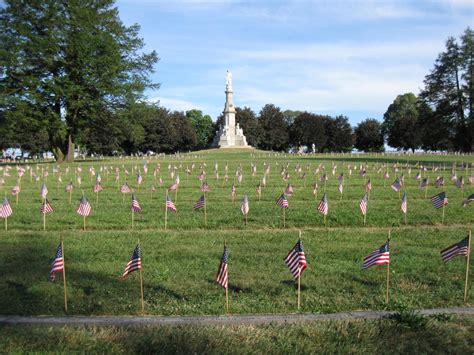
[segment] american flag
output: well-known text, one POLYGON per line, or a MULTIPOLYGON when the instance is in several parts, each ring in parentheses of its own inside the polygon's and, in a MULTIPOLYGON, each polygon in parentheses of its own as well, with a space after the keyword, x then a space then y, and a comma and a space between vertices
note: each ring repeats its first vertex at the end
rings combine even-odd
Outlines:
POLYGON ((42 199, 43 197, 43 199, 46 198, 47 194, 48 194, 48 190, 45 184, 43 183, 40 193, 42 199))
POLYGON ((384 179, 389 179, 390 176, 387 171, 386 171, 384 175, 384 179))
POLYGON ((469 236, 468 236, 459 242, 445 249, 440 252, 442 260, 446 263, 456 256, 468 256, 469 236))
POLYGON ((141 185, 143 179, 141 174, 139 172, 137 175, 137 184, 140 185, 141 185))
POLYGON ((126 266, 122 275, 122 278, 126 278, 131 272, 141 269, 141 253, 140 246, 138 243, 137 245, 133 251, 130 259, 126 266))
POLYGON ((368 195, 366 192, 363 197, 360 201, 359 205, 362 215, 366 215, 368 206, 368 195))
POLYGON ((216 282, 223 287, 227 289, 228 287, 228 261, 229 253, 228 249, 226 245, 224 245, 224 249, 218 271, 216 275, 216 282))
POLYGON ((65 190, 65 192, 72 192, 73 190, 73 185, 71 181, 66 187, 65 190))
POLYGON ((469 195, 464 201, 463 200, 462 206, 465 207, 471 202, 474 201, 474 194, 469 195))
POLYGON ((343 181, 339 182, 338 190, 340 193, 341 195, 343 192, 343 182, 341 182, 343 181))
POLYGON ((293 188, 291 184, 288 184, 288 185, 285 191, 285 195, 292 196, 294 191, 293 192, 293 188))
POLYGON ((141 212, 141 207, 134 193, 132 193, 132 195, 131 210, 134 212, 141 212))
POLYGON ((402 185, 402 184, 399 178, 397 177, 393 183, 392 182, 391 188, 395 191, 399 191, 401 189, 402 185))
POLYGON ((372 190, 372 184, 370 178, 369 178, 366 185, 366 191, 369 192, 372 190))
POLYGON ((51 205, 47 199, 45 199, 41 206, 40 211, 43 214, 48 214, 53 212, 53 209, 51 205))
POLYGON ((420 188, 422 188, 428 186, 428 178, 424 178, 421 182, 420 184, 420 188))
POLYGON ((208 182, 203 182, 202 186, 201 187, 201 192, 210 192, 210 188, 208 184, 206 183, 208 182))
POLYGON ((167 196, 166 201, 166 208, 171 211, 173 212, 177 212, 177 209, 175 205, 169 196, 167 196))
POLYGON ((362 177, 366 176, 366 170, 365 169, 361 169, 359 173, 360 176, 362 177))
POLYGON ((318 188, 318 184, 316 183, 314 183, 313 188, 313 195, 316 196, 318 188))
POLYGON ((338 178, 339 183, 342 184, 344 180, 344 176, 343 173, 341 173, 338 178))
POLYGON ((401 203, 401 208, 402 212, 406 214, 407 212, 407 197, 406 192, 404 192, 401 203))
POLYGON ((445 180, 443 176, 439 177, 438 176, 434 184, 437 187, 444 186, 445 182, 445 180))
POLYGON ((235 184, 232 184, 231 191, 231 196, 232 196, 234 197, 236 193, 236 189, 235 184))
POLYGON ((298 241, 285 258, 284 261, 287 266, 295 279, 297 279, 307 267, 307 264, 305 255, 302 241, 298 239, 298 241))
POLYGON ((100 173, 98 173, 96 179, 96 184, 97 184, 101 182, 101 177, 100 173))
POLYGON ((249 203, 248 196, 245 194, 242 201, 241 206, 241 211, 243 215, 247 215, 249 211, 249 203))
POLYGON ((55 257, 52 262, 51 264, 51 268, 49 276, 50 280, 53 281, 55 280, 55 274, 60 271, 64 271, 64 261, 62 248, 61 244, 59 244, 56 251, 55 257))
POLYGON ((261 186, 259 183, 256 188, 256 193, 259 195, 261 195, 262 189, 261 191, 261 186))
POLYGON ((121 186, 120 191, 122 193, 130 193, 131 191, 131 190, 127 182, 126 182, 121 186))
POLYGON ((2 204, 0 207, 0 218, 6 218, 12 215, 13 212, 10 205, 8 198, 5 196, 2 204))
POLYGON ((276 204, 281 208, 289 208, 288 200, 287 199, 284 193, 277 199, 276 204))
POLYGON ((99 183, 101 182, 99 182, 95 184, 93 188, 93 193, 97 193, 103 190, 103 188, 101 184, 99 183))
POLYGON ((81 198, 79 206, 77 210, 75 211, 80 215, 85 216, 89 216, 91 212, 92 208, 90 204, 84 195, 81 198))
POLYGON ((474 175, 472 176, 470 176, 469 179, 470 184, 474 184, 474 175))
POLYGON ((415 180, 421 180, 421 174, 422 173, 418 172, 415 177, 415 180))
POLYGON ((366 256, 363 261, 363 269, 365 269, 370 267, 374 265, 389 264, 390 264, 390 262, 389 241, 386 242, 386 243, 379 248, 375 250, 371 253, 366 256))
POLYGON ((329 206, 328 203, 327 196, 328 195, 324 194, 317 208, 319 212, 323 214, 324 215, 328 215, 329 206))
POLYGON ((206 174, 203 170, 198 176, 198 178, 201 182, 202 181, 205 179, 206 174))
POLYGON ((199 209, 204 207, 205 205, 205 198, 203 194, 193 206, 193 209, 199 209))
POLYGON ((320 179, 321 182, 324 182, 329 180, 326 174, 323 174, 320 179))
POLYGON ((15 187, 14 185, 11 191, 12 195, 17 195, 21 190, 20 186, 19 185, 15 185, 15 187))
POLYGON ((464 184, 464 179, 462 176, 456 180, 456 186, 459 188, 463 188, 464 184))
POLYGON ((177 189, 178 185, 178 183, 177 185, 175 181, 168 189, 168 192, 175 191, 177 189))
POLYGON ((432 197, 431 196, 431 201, 434 207, 438 209, 448 204, 448 199, 446 196, 446 192, 442 192, 438 194, 432 197))

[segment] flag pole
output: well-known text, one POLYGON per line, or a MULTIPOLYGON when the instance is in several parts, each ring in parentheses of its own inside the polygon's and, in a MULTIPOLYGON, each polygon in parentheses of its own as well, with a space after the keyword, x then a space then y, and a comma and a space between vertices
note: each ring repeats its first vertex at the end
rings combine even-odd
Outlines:
POLYGON ((207 200, 205 191, 203 192, 204 198, 204 218, 205 226, 207 226, 207 200))
POLYGON ((467 300, 468 292, 468 278, 469 274, 470 258, 471 239, 471 230, 469 230, 468 247, 467 257, 466 268, 465 285, 464 298, 464 302, 468 301, 467 300))
POLYGON ((283 208, 283 227, 285 228, 286 227, 285 214, 285 209, 283 206, 282 210, 283 208))
MULTIPOLYGON (((297 301, 297 309, 300 310, 300 300, 301 282, 301 266, 299 266, 298 273, 298 284, 297 301)), ((301 240, 301 235, 302 235, 301 231, 299 231, 299 240, 301 240)))
MULTIPOLYGON (((390 270, 390 263, 388 263, 387 266, 387 272, 386 289, 386 302, 388 305, 389 301, 389 288, 390 270)), ((388 236, 388 242, 390 242, 390 236, 391 232, 389 229, 388 236)), ((389 247, 390 249, 390 246, 389 247)))
POLYGON ((366 224, 366 222, 367 210, 364 215, 364 227, 366 224))
POLYGON ((427 197, 428 185, 428 181, 425 187, 425 200, 427 197))
POLYGON ((442 213, 442 224, 444 224, 445 212, 445 205, 443 202, 442 213))
POLYGON ((64 302, 65 312, 67 313, 68 310, 67 305, 67 285, 66 281, 65 262, 65 258, 64 249, 63 238, 61 235, 61 247, 63 259, 63 275, 64 293, 64 302))
MULTIPOLYGON (((144 312, 144 293, 143 280, 143 276, 142 265, 140 268, 140 281, 141 299, 141 309, 142 315, 144 312)), ((138 239, 138 244, 140 244, 139 240, 138 239)))
POLYGON ((69 195, 69 204, 73 203, 72 202, 71 198, 72 200, 72 191, 70 188, 69 195))
MULTIPOLYGON (((226 305, 226 313, 229 313, 229 307, 228 290, 228 283, 227 286, 225 289, 226 305)), ((224 247, 226 247, 226 241, 224 238, 224 247)))
POLYGON ((167 227, 167 206, 168 194, 168 190, 166 189, 165 205, 165 223, 164 228, 166 231, 167 227))
MULTIPOLYGON (((44 210, 43 212, 43 229, 45 232, 46 228, 46 214, 44 210)), ((45 201, 43 201, 43 207, 44 209, 44 205, 45 201)))

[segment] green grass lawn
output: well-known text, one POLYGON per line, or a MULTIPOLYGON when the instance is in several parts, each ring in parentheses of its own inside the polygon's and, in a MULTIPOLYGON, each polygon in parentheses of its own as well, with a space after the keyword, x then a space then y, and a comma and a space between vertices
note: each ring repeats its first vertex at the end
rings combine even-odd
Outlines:
POLYGON ((386 308, 385 299, 386 270, 384 266, 361 270, 362 258, 384 243, 391 229, 391 304, 402 303, 414 308, 456 306, 462 305, 465 270, 465 258, 457 258, 445 266, 439 255, 440 250, 462 239, 472 227, 474 220, 473 205, 463 208, 461 203, 474 189, 467 180, 473 168, 463 169, 459 165, 474 162, 473 156, 409 156, 321 155, 295 156, 244 150, 212 151, 148 159, 148 173, 144 172, 145 159, 129 160, 87 161, 61 166, 55 174, 52 164, 32 165, 32 172, 41 177, 38 181, 27 172, 22 179, 18 205, 9 191, 18 178, 15 165, 4 178, 4 190, 10 197, 14 213, 8 220, 8 231, 0 230, 0 266, 4 272, 1 279, 0 314, 63 314, 62 276, 54 283, 48 281, 49 266, 61 236, 64 240, 68 287, 69 314, 137 314, 140 310, 139 273, 133 274, 125 281, 120 276, 139 238, 142 250, 146 313, 169 315, 202 314, 220 314, 224 312, 224 291, 214 281, 225 239, 229 247, 230 313, 280 313, 296 311, 296 286, 283 260, 301 232, 309 265, 302 278, 302 312, 333 312, 345 310, 386 308), (282 180, 282 168, 289 172, 295 194, 290 198, 283 229, 282 211, 274 202, 289 183, 282 180), (177 193, 170 192, 179 213, 168 213, 168 229, 164 229, 164 202, 166 189, 179 173, 181 182, 177 193), (192 206, 202 194, 197 176, 204 169, 212 192, 207 193, 207 226, 203 210, 193 210, 192 206), (405 177, 404 191, 408 194, 408 220, 406 226, 400 209, 400 195, 388 186, 403 173, 405 177), (144 212, 134 215, 134 229, 131 225, 130 194, 123 196, 118 190, 125 180, 133 187, 144 212), (43 181, 48 185, 50 200, 56 212, 47 216, 47 231, 43 231, 40 190, 43 181), (82 217, 74 213, 83 190, 94 208, 84 232, 82 217), (359 201, 365 193, 364 183, 369 177, 372 183, 366 227, 359 209, 359 201), (442 211, 433 208, 428 197, 445 190, 449 200, 442 225, 442 211), (329 200, 329 214, 326 227, 316 208, 325 190, 329 200), (430 179, 427 197, 414 178, 421 164, 428 168, 422 174, 430 179), (92 189, 96 177, 89 172, 92 167, 101 174, 104 191, 100 192, 98 203, 92 189), (240 202, 244 193, 249 194, 250 208, 247 226, 240 211, 240 202), (254 188, 263 177, 264 163, 271 167, 259 202, 254 188), (452 163, 457 163, 456 174, 466 179, 464 189, 458 189, 450 179, 452 163), (75 185, 71 205, 64 189, 71 179, 75 185), (446 187, 434 188, 432 184, 437 175, 445 176, 446 187), (339 194, 337 176, 344 172, 344 195, 339 194), (82 185, 77 185, 75 168, 82 167, 82 185), (326 184, 318 181, 324 167, 329 179, 326 184), (144 182, 138 187, 135 176, 140 169, 144 182), (366 165, 367 177, 359 176, 360 164, 366 165), (242 184, 235 181, 238 168, 243 172, 242 184), (231 186, 235 182, 238 191, 232 203, 231 186), (316 180, 319 185, 318 194, 314 197, 312 185, 316 180), (251 164, 258 166, 256 176, 251 175, 251 164), (120 169, 120 179, 115 183, 116 168, 120 169), (220 179, 213 176, 216 162, 220 179), (358 167, 349 175, 348 164, 358 167), (223 181, 226 164, 229 182, 223 181), (387 169, 391 178, 384 180, 383 175, 387 169), (46 179, 41 172, 47 169, 50 173, 46 179), (158 191, 152 194, 150 186, 156 186, 158 191), (399 172, 393 171, 397 160, 399 172), (192 174, 185 173, 194 166, 192 174), (299 178, 305 172, 306 179, 299 178))

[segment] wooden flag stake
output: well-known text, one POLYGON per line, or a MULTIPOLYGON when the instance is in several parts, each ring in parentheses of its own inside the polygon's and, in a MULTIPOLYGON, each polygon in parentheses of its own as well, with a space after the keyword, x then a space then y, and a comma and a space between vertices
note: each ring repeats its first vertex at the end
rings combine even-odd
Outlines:
POLYGON ((65 260, 64 247, 63 238, 61 235, 61 245, 63 260, 63 275, 64 293, 64 302, 65 312, 67 313, 68 310, 67 305, 67 288, 65 266, 65 260))
MULTIPOLYGON (((142 315, 144 312, 144 294, 143 279, 143 275, 142 266, 141 264, 140 271, 140 281, 141 299, 141 309, 142 315)), ((138 244, 140 244, 139 240, 138 239, 138 244)))
POLYGON ((282 210, 283 208, 283 226, 285 229, 286 225, 285 214, 285 209, 287 209, 283 207, 282 210))
POLYGON ((471 240, 471 230, 469 230, 468 247, 467 257, 466 268, 465 284, 464 297, 464 302, 468 301, 467 300, 468 294, 468 278, 469 274, 470 258, 471 240))
POLYGON ((167 205, 168 195, 168 191, 166 188, 165 201, 165 223, 164 228, 166 231, 167 227, 167 208, 168 210, 167 205))
POLYGON ((204 218, 205 226, 207 226, 207 202, 206 193, 205 191, 203 192, 204 198, 204 218))
POLYGON ((443 202, 442 213, 442 224, 444 224, 445 212, 445 205, 443 202))
MULTIPOLYGON (((390 270, 390 263, 388 263, 387 266, 387 272, 386 289, 386 302, 388 305, 389 301, 389 288, 390 270)), ((390 236, 391 232, 389 229, 388 236, 388 242, 390 242, 390 236)), ((391 248, 390 246, 389 244, 389 248, 391 248)))
POLYGON ((364 227, 366 224, 366 219, 368 211, 367 212, 368 209, 368 207, 364 215, 364 227))
MULTIPOLYGON (((225 289, 226 306, 226 313, 229 313, 229 306, 228 289, 228 284, 227 287, 225 289)), ((226 241, 224 238, 224 247, 226 247, 226 241)))
POLYGON ((72 202, 72 191, 70 188, 69 195, 69 204, 73 203, 72 202))
MULTIPOLYGON (((43 211, 43 230, 45 231, 46 229, 46 213, 44 213, 46 211, 43 211)), ((45 198, 43 201, 43 207, 44 209, 45 198)))
MULTIPOLYGON (((299 266, 298 273, 298 283, 297 300, 297 309, 300 310, 300 300, 301 282, 301 266, 299 266)), ((302 235, 301 231, 299 231, 299 240, 301 240, 301 235, 302 235)))

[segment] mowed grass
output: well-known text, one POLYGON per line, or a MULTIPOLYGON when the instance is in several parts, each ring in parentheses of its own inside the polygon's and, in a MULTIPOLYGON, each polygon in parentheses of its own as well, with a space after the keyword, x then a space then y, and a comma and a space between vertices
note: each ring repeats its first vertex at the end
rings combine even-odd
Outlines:
MULTIPOLYGON (((283 261, 301 231, 309 265, 302 278, 302 312, 330 312, 361 309, 383 309, 399 303, 416 308, 442 307, 462 305, 465 270, 465 258, 458 258, 444 266, 438 252, 463 238, 472 227, 474 219, 473 206, 461 207, 462 199, 474 191, 468 180, 472 167, 461 169, 460 164, 473 163, 473 156, 377 156, 323 155, 295 156, 245 150, 213 151, 148 159, 148 173, 144 172, 145 159, 89 161, 60 166, 61 183, 51 164, 31 165, 35 174, 42 177, 38 182, 27 173, 22 177, 19 204, 10 196, 14 213, 8 220, 8 231, 0 231, 0 266, 3 271, 0 281, 0 314, 64 314, 62 276, 54 283, 48 281, 49 266, 61 236, 64 240, 70 314, 137 314, 141 311, 138 272, 123 281, 120 276, 137 241, 141 242, 145 288, 145 313, 166 315, 224 314, 224 291, 214 281, 225 240, 229 246, 230 313, 277 313, 296 312, 296 285, 283 261), (361 270, 363 257, 384 243, 390 228, 392 237, 391 262, 391 304, 385 305, 386 267, 361 270), (282 210, 274 203, 288 183, 282 180, 281 171, 284 166, 289 173, 294 190, 283 229, 282 210), (367 165, 367 176, 373 182, 366 227, 359 209, 366 179, 358 174, 360 164, 367 165), (179 209, 177 215, 168 211, 168 230, 164 229, 164 202, 166 189, 179 173, 181 182, 177 193, 169 193, 179 209), (400 195, 388 186, 403 173, 405 177, 405 190, 408 195, 408 224, 405 226, 400 207, 400 195), (207 193, 207 226, 203 210, 194 211, 192 206, 202 194, 197 176, 204 169, 212 192, 207 193), (131 227, 130 194, 123 196, 118 189, 126 180, 135 190, 143 212, 134 216, 135 226, 131 227), (54 213, 47 216, 47 230, 43 232, 40 192, 42 181, 47 184, 54 213), (75 213, 83 190, 94 208, 83 232, 83 219, 75 213), (426 160, 427 171, 422 173, 431 180, 427 199, 414 178, 419 169, 418 160, 426 160), (450 203, 445 207, 445 223, 441 225, 442 211, 432 207, 429 197, 446 190, 450 203), (329 213, 327 227, 316 208, 325 189, 329 199, 329 213), (270 173, 259 203, 254 189, 263 176, 263 164, 270 165, 270 173), (90 174, 90 167, 101 173, 104 191, 100 192, 98 203, 92 191, 96 176, 90 174), (450 179, 452 164, 457 162, 456 173, 466 179, 465 189, 458 189, 450 179), (240 202, 244 193, 249 193, 250 209, 247 226, 240 211, 240 202), (446 178, 446 186, 438 189, 431 185, 438 174, 446 178), (339 195, 337 177, 342 171, 345 176, 344 195, 339 195), (71 205, 64 188, 72 179, 75 186, 71 205), (82 186, 77 185, 75 170, 79 165, 82 169, 82 186), (319 180, 324 166, 329 179, 325 186, 319 180), (241 166, 244 181, 238 184, 235 172, 241 166), (136 184, 136 173, 139 169, 143 176, 142 186, 136 184), (236 185, 237 195, 233 203, 231 194, 232 182, 236 185), (317 180, 319 193, 314 197, 312 185, 317 180), (257 166, 257 175, 251 176, 251 162, 257 166), (219 180, 213 175, 216 162, 218 166, 219 180), (385 169, 390 173, 390 179, 383 181, 385 169), (348 164, 358 167, 349 175, 348 164), (229 181, 223 182, 226 164, 229 181), (117 167, 121 172, 117 184, 115 179, 117 167), (156 194, 150 191, 152 185, 158 187, 156 194), (46 168, 49 172, 47 179, 42 173, 46 168), (185 172, 194 165, 192 174, 185 172), (398 161, 398 171, 392 167, 398 161), (153 174, 159 163, 160 170, 153 174), (160 176, 164 184, 159 187, 160 176), (299 178, 305 172, 306 179, 299 178)), ((18 177, 14 166, 2 187, 8 193, 18 177)))
POLYGON ((472 354, 474 347, 472 335, 474 330, 474 319, 470 317, 438 317, 425 320, 415 317, 402 321, 391 320, 369 321, 337 321, 317 323, 225 326, 133 327, 129 328, 115 327, 67 327, 3 326, 0 347, 4 352, 44 352, 131 353, 176 353, 235 354, 262 353, 282 354, 295 353, 367 353, 371 354, 380 353, 401 354, 436 353, 472 354))

